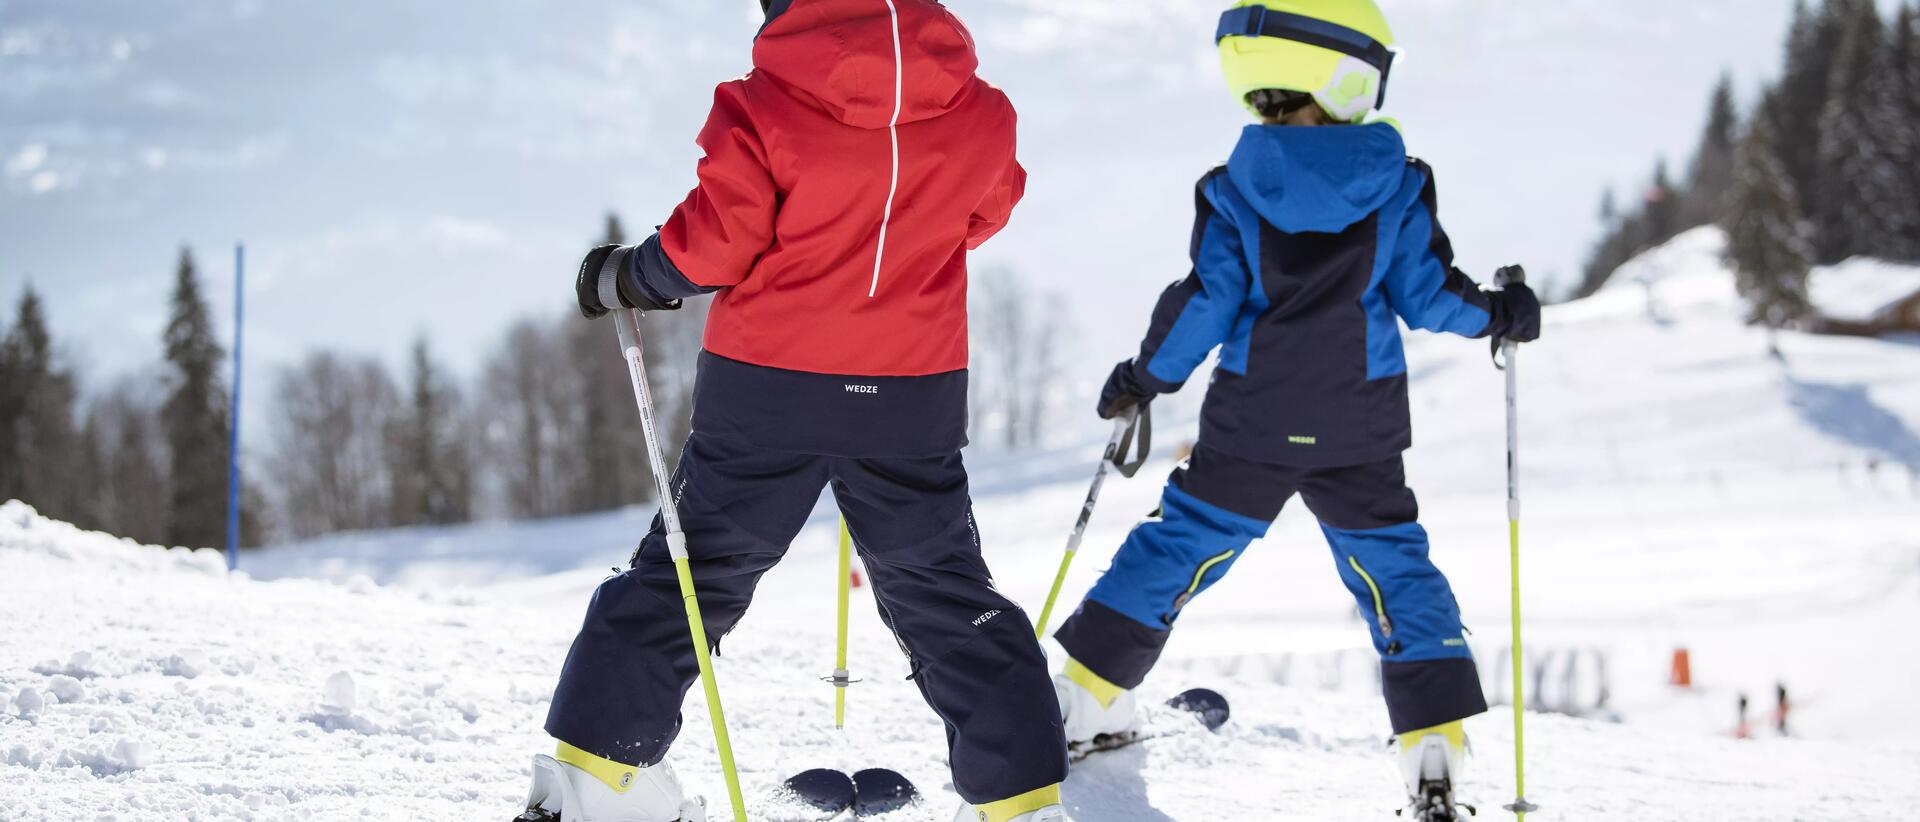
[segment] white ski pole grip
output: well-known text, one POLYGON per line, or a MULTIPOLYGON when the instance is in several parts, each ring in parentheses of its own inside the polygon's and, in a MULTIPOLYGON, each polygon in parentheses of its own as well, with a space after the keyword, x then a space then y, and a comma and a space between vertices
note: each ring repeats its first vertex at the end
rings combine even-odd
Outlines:
MULTIPOLYGON (((1518 345, 1514 340, 1501 338, 1494 341, 1499 354, 1495 365, 1503 371, 1506 383, 1505 408, 1507 419, 1508 513, 1510 520, 1517 521, 1520 517, 1517 457, 1518 453, 1517 370, 1516 356, 1518 345)), ((1502 267, 1495 273, 1494 284, 1502 290, 1510 284, 1525 284, 1525 270, 1520 265, 1502 267)))

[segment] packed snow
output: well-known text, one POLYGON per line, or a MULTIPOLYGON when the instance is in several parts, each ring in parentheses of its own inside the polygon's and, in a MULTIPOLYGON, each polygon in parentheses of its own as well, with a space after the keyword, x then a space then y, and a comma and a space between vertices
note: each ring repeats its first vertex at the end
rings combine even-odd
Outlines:
MULTIPOLYGON (((1920 703, 1909 693, 1920 667, 1901 639, 1920 611, 1920 344, 1785 334, 1776 360, 1761 331, 1743 326, 1713 231, 1690 233, 1636 261, 1597 296, 1548 311, 1545 340, 1520 352, 1528 684, 1539 707, 1528 721, 1529 797, 1545 807, 1531 819, 1797 820, 1905 818, 1920 802, 1920 703), (1789 738, 1770 729, 1775 684, 1793 694, 1789 738), (1667 667, 1676 648, 1689 649, 1694 687, 1670 687, 1667 667), (1752 696, 1752 739, 1734 739, 1739 694, 1752 696)), ((563 520, 355 534, 245 554, 235 575, 217 554, 142 546, 46 520, 18 502, 0 507, 0 670, 0 820, 511 819, 525 790, 530 756, 552 745, 540 730, 554 678, 592 587, 626 556, 650 514, 639 508, 563 520)), ((1156 700, 1193 686, 1215 687, 1233 700, 1234 718, 1217 735, 1194 729, 1079 765, 1064 788, 1077 821, 1390 819, 1398 793, 1367 637, 1309 516, 1296 504, 1223 582, 1190 607, 1144 695, 1156 700)), ((890 818, 946 822, 953 813, 939 722, 923 706, 864 589, 857 588, 848 730, 832 730, 832 621, 834 524, 824 507, 762 587, 756 604, 715 661, 753 820, 809 819, 773 795, 782 778, 809 767, 896 767, 921 786, 927 801, 890 818)), ((1508 595, 1501 386, 1484 342, 1412 337, 1416 439, 1408 464, 1440 565, 1450 573, 1473 635, 1490 698, 1506 702, 1508 595)), ((1037 610, 1090 475, 1103 425, 1076 419, 1067 445, 1031 455, 971 454, 980 527, 1001 587, 1037 610)), ((1192 424, 1162 424, 1162 456, 1135 480, 1110 482, 1065 593, 1071 608, 1136 518, 1151 509, 1172 455, 1192 424)), ((1512 796, 1512 714, 1503 706, 1469 724, 1475 755, 1461 795, 1495 820, 1512 796)), ((725 797, 698 688, 673 758, 685 781, 725 819, 725 797)))

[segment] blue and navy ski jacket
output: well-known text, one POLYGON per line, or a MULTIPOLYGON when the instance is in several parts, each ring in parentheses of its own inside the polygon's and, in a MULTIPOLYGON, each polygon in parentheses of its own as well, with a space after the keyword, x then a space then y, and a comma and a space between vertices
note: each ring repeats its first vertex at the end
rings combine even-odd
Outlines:
POLYGON ((1371 463, 1397 454, 1411 446, 1407 373, 1398 321, 1415 328, 1479 338, 1503 330, 1508 316, 1501 295, 1485 292, 1454 266, 1451 245, 1438 220, 1433 174, 1423 162, 1408 157, 1401 135, 1392 124, 1303 127, 1247 126, 1227 164, 1208 173, 1197 185, 1191 273, 1164 291, 1133 367, 1133 379, 1151 394, 1177 391, 1215 347, 1222 350, 1202 411, 1201 442, 1252 460, 1298 466, 1341 466, 1371 463))

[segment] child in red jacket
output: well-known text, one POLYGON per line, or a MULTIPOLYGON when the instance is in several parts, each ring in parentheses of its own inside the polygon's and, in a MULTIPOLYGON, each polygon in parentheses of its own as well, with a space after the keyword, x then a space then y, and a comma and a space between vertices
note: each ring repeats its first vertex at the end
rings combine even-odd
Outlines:
MULTIPOLYGON (((960 818, 988 822, 1064 820, 1057 799, 1067 766, 1059 711, 1033 627, 1020 608, 994 590, 974 529, 960 448, 965 442, 967 374, 966 255, 1004 225, 1025 184, 1015 156, 1015 112, 1004 94, 977 77, 973 40, 958 20, 934 0, 774 0, 755 43, 753 72, 719 86, 700 143, 699 184, 656 234, 635 247, 601 247, 588 254, 575 287, 589 318, 614 308, 669 310, 693 295, 714 293, 699 364, 692 431, 671 484, 688 543, 695 585, 714 642, 738 623, 760 575, 777 563, 806 520, 821 489, 830 483, 868 570, 883 617, 910 656, 916 685, 946 724, 954 786, 968 804, 960 818)), ((545 727, 560 743, 557 758, 538 757, 528 819, 666 821, 701 817, 662 760, 679 729, 682 698, 698 672, 659 518, 626 571, 600 585, 564 667, 545 727)))

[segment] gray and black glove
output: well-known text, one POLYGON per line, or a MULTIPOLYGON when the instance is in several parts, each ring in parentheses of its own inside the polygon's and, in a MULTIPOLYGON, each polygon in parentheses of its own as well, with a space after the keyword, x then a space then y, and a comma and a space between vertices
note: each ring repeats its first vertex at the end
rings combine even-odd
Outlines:
POLYGON ((1144 385, 1135 372, 1135 361, 1129 358, 1116 365, 1101 392, 1097 412, 1101 419, 1114 419, 1129 410, 1150 401, 1156 396, 1156 392, 1144 385))
POLYGON ((617 308, 638 308, 644 311, 679 310, 683 301, 675 299, 664 303, 653 300, 631 279, 630 260, 636 246, 608 245, 595 246, 584 258, 576 279, 576 294, 582 314, 589 319, 595 319, 617 308))

